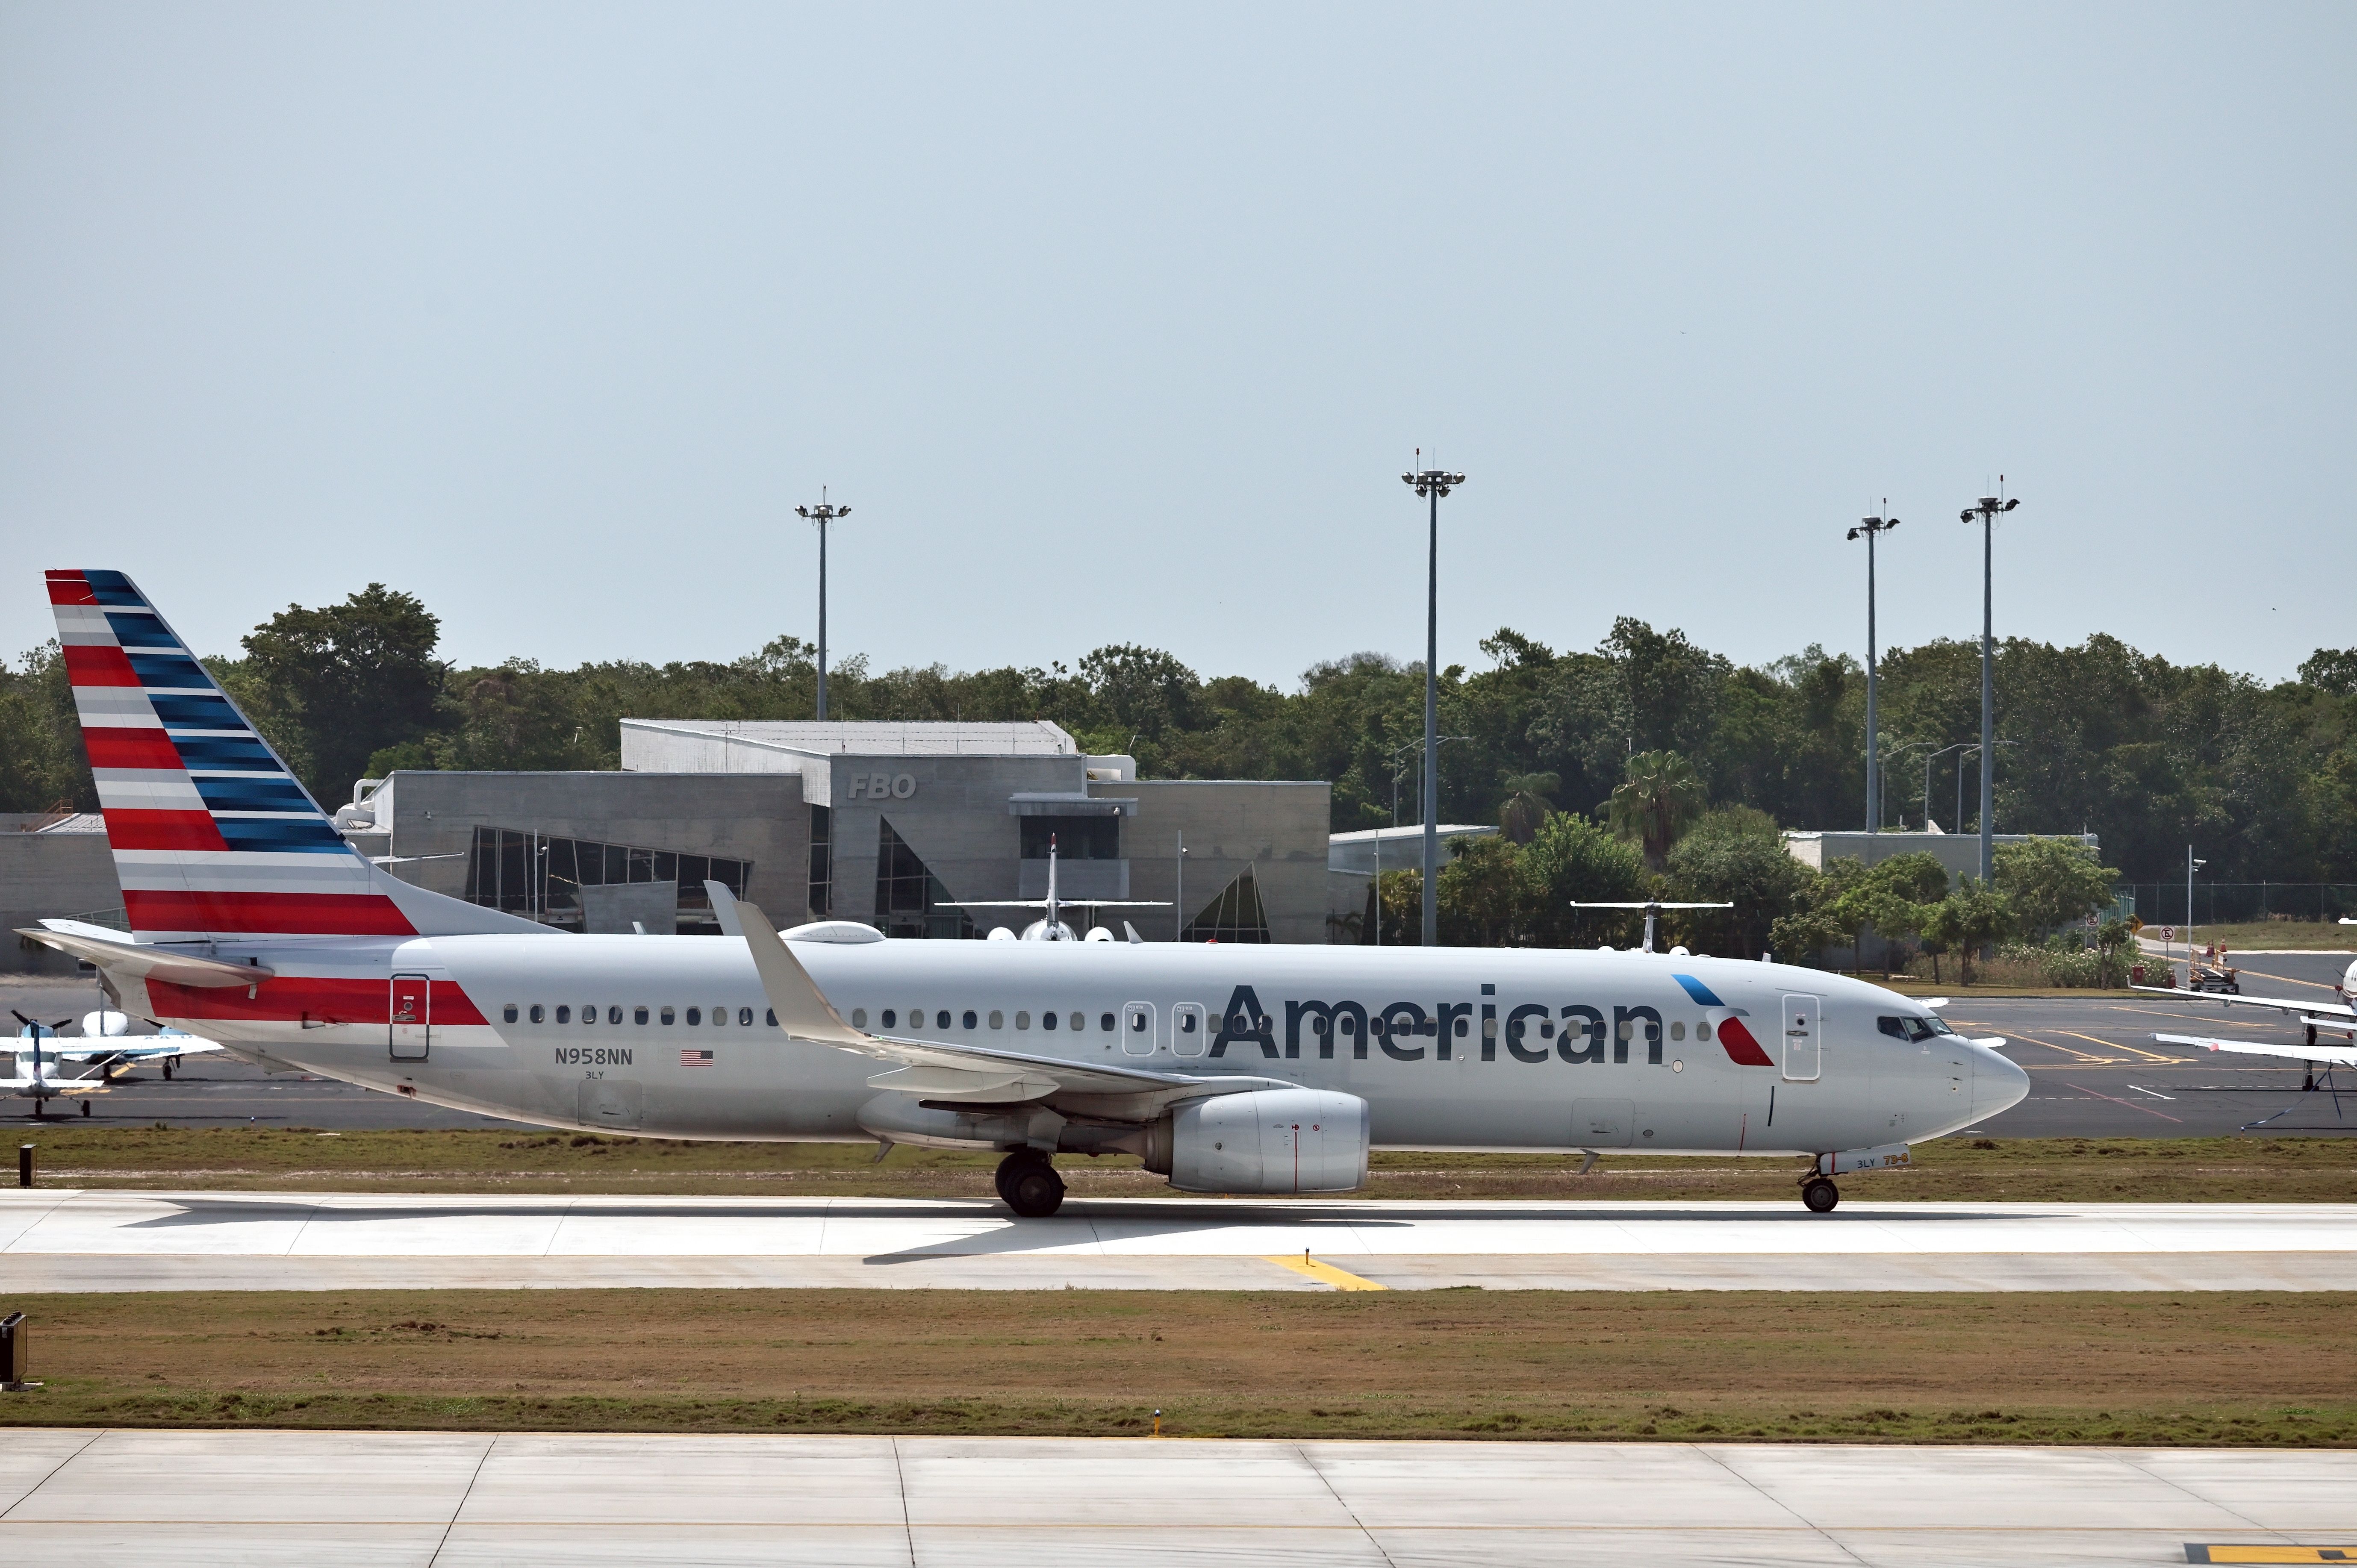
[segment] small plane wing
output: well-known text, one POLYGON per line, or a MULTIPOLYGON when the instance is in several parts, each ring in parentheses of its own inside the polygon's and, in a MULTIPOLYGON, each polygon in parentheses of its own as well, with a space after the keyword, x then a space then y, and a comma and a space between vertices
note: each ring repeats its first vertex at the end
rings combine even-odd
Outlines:
POLYGON ((17 929, 16 934, 112 972, 202 988, 250 987, 275 975, 267 966, 238 964, 167 946, 135 942, 124 934, 104 928, 70 920, 45 919, 38 929, 17 929))
POLYGON ((2212 993, 2194 993, 2184 989, 2136 985, 2131 990, 2174 997, 2181 1001, 2213 1002, 2227 1007, 2237 1005, 2255 1006, 2306 1015, 2336 1015, 2341 1021, 2329 1026, 2346 1028, 2357 1023, 2357 1008, 2341 1003, 2325 1003, 2212 993))
POLYGON ((114 1036, 106 1043, 81 1048, 45 1049, 44 1056, 59 1060, 117 1059, 133 1063, 171 1057, 192 1056, 222 1051, 223 1047, 216 1042, 193 1036, 114 1036))
MULTIPOLYGON (((1060 897, 1056 901, 1060 907, 1099 908, 1171 908, 1169 901, 1130 900, 1076 897, 1060 897)), ((1046 899, 1007 899, 1004 900, 941 901, 932 906, 938 908, 1017 908, 1045 909, 1049 907, 1046 899)))
POLYGON ((18 1092, 38 1090, 59 1093, 103 1092, 110 1086, 102 1079, 64 1079, 50 1077, 13 1076, 0 1079, 0 1092, 18 1092))
POLYGON ((2258 1056, 2344 1067, 2357 1067, 2357 1047, 2312 1047, 2223 1041, 2218 1039, 2157 1033, 2153 1037, 2158 1042, 2194 1047, 2211 1051, 2258 1056))
POLYGON ((1165 1101, 1285 1086, 1275 1080, 1234 1076, 1201 1077, 1076 1062, 966 1045, 874 1036, 844 1021, 762 911, 714 882, 705 884, 716 908, 728 908, 750 951, 767 999, 790 1036, 870 1057, 894 1068, 868 1079, 872 1088, 988 1102, 1036 1100, 1061 1093, 1095 1097, 1153 1096, 1165 1101))

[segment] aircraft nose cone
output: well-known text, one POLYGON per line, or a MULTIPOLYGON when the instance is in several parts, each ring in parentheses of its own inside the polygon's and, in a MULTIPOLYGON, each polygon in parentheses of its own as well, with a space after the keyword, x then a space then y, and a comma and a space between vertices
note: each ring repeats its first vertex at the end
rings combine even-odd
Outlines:
POLYGON ((1994 1049, 1975 1047, 1973 1083, 1974 1112, 1975 1120, 1986 1119, 2018 1104, 2029 1093, 2030 1080, 2023 1069, 1994 1049))

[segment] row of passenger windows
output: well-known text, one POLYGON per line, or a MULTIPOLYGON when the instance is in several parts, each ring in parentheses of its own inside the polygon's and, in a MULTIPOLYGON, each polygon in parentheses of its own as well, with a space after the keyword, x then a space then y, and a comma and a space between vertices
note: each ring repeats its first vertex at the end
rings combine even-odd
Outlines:
MULTIPOLYGON (((633 1025, 705 1026, 708 1018, 705 1008, 608 1004, 602 1009, 603 1023, 619 1026, 628 1018, 633 1025)), ((1272 1028, 1273 1019, 1239 1013, 1232 1018, 1204 1017, 1201 1009, 1183 1005, 1174 1009, 1174 1022, 1181 1035, 1195 1033, 1199 1026, 1209 1034, 1224 1026, 1233 1035, 1272 1028)), ((982 1027, 983 1015, 974 1009, 952 1009, 907 1008, 905 1027, 915 1031, 930 1026, 942 1031, 957 1027, 971 1031, 982 1027)), ((522 1016, 534 1025, 546 1022, 571 1025, 575 1010, 570 1004, 519 1006, 512 1002, 503 1005, 501 1020, 513 1025, 522 1016)), ((1038 1015, 1038 1027, 1049 1031, 1065 1028, 1077 1033, 1088 1027, 1088 1015, 1076 1009, 1068 1013, 1044 1011, 1038 1015)), ((900 1009, 884 1008, 878 1013, 878 1027, 889 1031, 902 1026, 900 1009)), ((731 1009, 722 1004, 708 1009, 709 1026, 727 1026, 732 1021, 731 1009)), ((590 1026, 601 1022, 601 1008, 596 1004, 579 1007, 579 1023, 590 1026)), ((1399 1033, 1436 1035, 1437 1021, 1427 1019, 1417 1025, 1402 1025, 1399 1033)), ((754 1026, 755 1008, 741 1005, 734 1010, 733 1021, 739 1027, 754 1026)), ((1129 1014, 1130 1028, 1142 1032, 1148 1027, 1148 1010, 1134 1007, 1129 1014)), ((1098 1031, 1111 1034, 1117 1029, 1116 1015, 1106 1011, 1096 1017, 1098 1031)), ((1033 1027, 1033 1014, 1017 1010, 1013 1016, 1015 1029, 1026 1032, 1033 1027)), ((1687 1024, 1676 1020, 1668 1026, 1669 1039, 1681 1042, 1687 1037, 1687 1024)), ((987 1013, 987 1028, 1004 1031, 1007 1015, 1001 1010, 987 1013)), ((1618 1036, 1624 1041, 1635 1038, 1635 1020, 1623 1019, 1619 1023, 1618 1036)), ((1704 1041, 1712 1039, 1712 1026, 1706 1020, 1693 1025, 1694 1038, 1704 1041)), ((855 1007, 850 1019, 855 1029, 868 1027, 868 1010, 855 1007)), ((1552 1019, 1540 1019, 1537 1033, 1542 1039, 1553 1039, 1556 1026, 1552 1019)), ((1469 1033, 1469 1018, 1460 1015, 1454 1020, 1453 1034, 1461 1038, 1469 1033)), ((1367 1020, 1370 1034, 1386 1034, 1386 1021, 1380 1014, 1367 1020)), ((1319 1015, 1309 1020, 1313 1034, 1327 1033, 1329 1020, 1319 1015)), ((1524 1036, 1525 1022, 1516 1019, 1507 1031, 1516 1040, 1524 1036)), ((1647 1020, 1644 1036, 1649 1042, 1659 1037, 1660 1025, 1647 1020)), ((1946 1031, 1935 1018, 1929 1028, 1921 1028, 1914 1038, 1946 1031)), ((770 1027, 779 1026, 774 1009, 764 1009, 762 1021, 770 1027)), ((1881 1019, 1883 1033, 1895 1033, 1896 1019, 1881 1019)), ((1355 1032, 1347 1015, 1340 1022, 1345 1034, 1355 1032)))

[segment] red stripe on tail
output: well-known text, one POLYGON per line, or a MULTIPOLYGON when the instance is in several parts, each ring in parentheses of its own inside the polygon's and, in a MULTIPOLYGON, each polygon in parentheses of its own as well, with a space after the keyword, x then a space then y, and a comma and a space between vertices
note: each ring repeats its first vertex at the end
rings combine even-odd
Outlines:
POLYGON ((97 602, 83 574, 79 571, 48 571, 46 575, 50 602, 54 605, 91 605, 97 602))
POLYGON ((416 935, 415 929, 389 897, 380 894, 251 893, 216 890, 180 891, 125 889, 126 913, 134 931, 187 931, 331 935, 416 935))
POLYGON ((70 684, 79 687, 105 687, 139 686, 141 682, 127 656, 120 648, 102 645, 70 645, 62 649, 70 684))
POLYGON ((113 850, 227 851, 228 846, 210 814, 207 811, 128 810, 117 808, 104 811, 107 836, 113 850))
POLYGON ((145 726, 85 726, 82 732, 91 768, 105 769, 167 769, 176 772, 185 771, 180 756, 166 733, 160 728, 145 726))

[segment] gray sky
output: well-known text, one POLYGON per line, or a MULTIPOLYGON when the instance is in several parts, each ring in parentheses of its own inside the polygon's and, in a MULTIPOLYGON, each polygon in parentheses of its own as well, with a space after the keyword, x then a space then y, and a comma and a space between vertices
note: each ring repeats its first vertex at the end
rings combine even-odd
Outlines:
POLYGON ((2066 642, 2107 630, 2149 651, 2285 678, 2315 646, 2352 644, 2348 468, 2356 421, 2357 9, 2348 5, 1596 6, 0 5, 0 518, 17 567, 0 575, 0 650, 48 637, 41 566, 127 569, 201 650, 224 651, 269 612, 384 581, 422 596, 460 660, 728 658, 814 626, 814 542, 789 510, 826 485, 856 509, 834 551, 832 647, 887 664, 1044 663, 1125 639, 1287 685, 1310 661, 1363 648, 1421 655, 1423 512, 1397 478, 1419 443, 1471 480, 1443 510, 1443 660, 1483 666, 1476 640, 1502 623, 1560 647, 1591 646, 1619 613, 1645 617, 1749 663, 1815 642, 1863 652, 1863 560, 1842 531, 1884 499, 1905 523, 1882 550, 1885 643, 1977 633, 1978 538, 1955 514, 2002 471, 2025 504, 1998 533, 1997 630, 2066 642))

